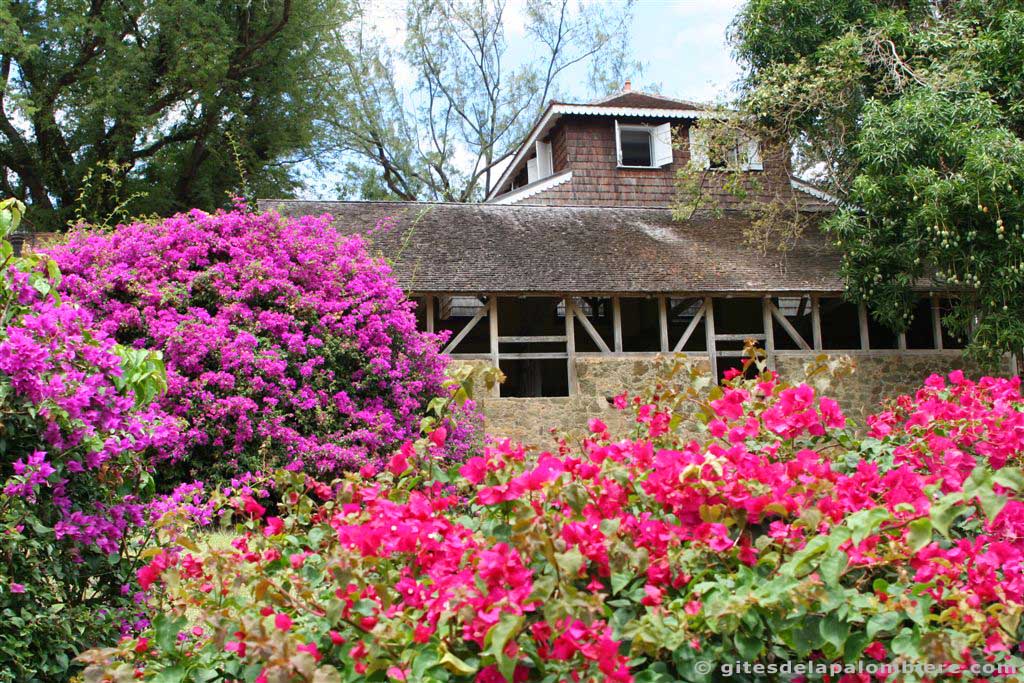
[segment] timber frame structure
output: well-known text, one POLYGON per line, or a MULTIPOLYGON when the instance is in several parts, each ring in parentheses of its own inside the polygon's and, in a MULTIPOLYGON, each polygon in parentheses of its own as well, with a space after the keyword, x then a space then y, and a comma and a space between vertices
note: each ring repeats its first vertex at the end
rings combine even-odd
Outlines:
MULTIPOLYGON (((720 297, 697 294, 660 295, 651 298, 657 300, 659 349, 652 352, 623 351, 621 296, 610 296, 612 315, 612 339, 604 338, 578 303, 580 295, 563 294, 561 299, 565 312, 565 332, 561 335, 505 336, 499 335, 498 304, 500 294, 489 294, 479 297, 479 306, 472 316, 444 347, 443 352, 455 359, 471 361, 484 361, 499 369, 505 360, 565 360, 569 395, 574 395, 578 391, 575 374, 575 357, 602 356, 632 358, 652 358, 660 354, 682 353, 702 322, 705 348, 699 354, 707 357, 712 377, 719 377, 719 358, 742 358, 743 350, 717 348, 720 342, 755 342, 764 349, 769 367, 774 367, 775 356, 794 353, 776 348, 776 324, 800 352, 842 351, 850 353, 871 352, 868 311, 862 303, 857 308, 859 347, 848 349, 824 349, 821 322, 821 300, 824 295, 838 296, 833 293, 808 294, 810 302, 811 334, 808 340, 798 331, 768 295, 760 296, 761 311, 760 328, 748 332, 719 334, 715 329, 714 304, 720 297), (670 337, 668 322, 670 301, 689 300, 697 297, 700 302, 684 331, 677 337, 670 337), (486 353, 459 352, 459 343, 486 318, 490 350, 486 353), (502 344, 566 344, 562 352, 502 352, 502 344), (576 321, 599 350, 595 352, 579 352, 576 347, 576 321)), ((945 350, 944 335, 941 322, 941 299, 936 293, 929 296, 932 348, 917 351, 945 350)), ((425 331, 436 333, 436 302, 446 295, 428 294, 412 294, 425 308, 425 331)), ((908 349, 906 332, 897 335, 897 352, 914 353, 914 349, 908 349)))

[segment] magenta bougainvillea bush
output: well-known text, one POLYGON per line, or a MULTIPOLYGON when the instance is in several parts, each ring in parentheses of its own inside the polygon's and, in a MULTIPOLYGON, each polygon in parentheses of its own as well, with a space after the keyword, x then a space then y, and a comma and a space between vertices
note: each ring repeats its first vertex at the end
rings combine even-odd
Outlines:
POLYGON ((196 210, 157 222, 139 222, 108 232, 80 231, 51 252, 64 273, 62 291, 93 312, 103 332, 127 346, 162 350, 167 367, 168 389, 158 402, 167 412, 187 420, 189 428, 173 455, 196 473, 228 473, 285 464, 323 473, 360 467, 418 433, 425 406, 431 398, 444 395, 444 364, 433 337, 416 331, 413 308, 382 262, 369 256, 361 236, 342 236, 331 226, 330 216, 291 218, 239 210, 209 214, 196 210))
POLYGON ((60 681, 76 652, 132 625, 142 610, 132 599, 135 570, 144 547, 142 530, 153 520, 145 498, 152 487, 152 462, 178 442, 179 422, 150 403, 165 381, 158 353, 119 348, 111 337, 98 329, 91 313, 61 300, 53 293, 61 276, 50 260, 37 256, 15 258, 7 238, 24 208, 12 200, 0 201, 0 621, 0 681, 60 681))
POLYGON ((221 499, 221 512, 234 515, 238 535, 228 548, 204 548, 168 534, 138 577, 160 615, 149 630, 82 656, 88 680, 320 681, 721 681, 996 681, 1020 665, 1024 593, 1024 477, 1018 467, 1024 447, 1024 405, 1018 380, 932 376, 916 395, 897 398, 870 420, 870 435, 855 436, 837 404, 806 385, 790 386, 763 368, 756 380, 738 376, 707 394, 676 384, 658 386, 650 396, 615 400, 636 418, 630 434, 612 434, 600 419, 591 420, 589 436, 541 454, 501 441, 442 476, 433 476, 435 443, 425 439, 396 450, 382 471, 369 478, 349 476, 331 486, 298 472, 278 475, 282 506, 272 514, 252 496, 221 499))

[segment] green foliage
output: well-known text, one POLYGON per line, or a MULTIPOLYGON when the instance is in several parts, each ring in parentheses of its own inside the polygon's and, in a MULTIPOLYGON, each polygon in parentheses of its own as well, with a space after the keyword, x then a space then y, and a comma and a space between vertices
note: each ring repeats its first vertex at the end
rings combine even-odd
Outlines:
POLYGON ((258 196, 287 195, 297 184, 292 162, 309 154, 316 144, 317 121, 327 112, 323 78, 334 70, 343 47, 335 31, 348 15, 344 0, 275 0, 263 3, 172 0, 163 2, 59 0, 55 2, 23 1, 0 4, 0 165, 10 170, 0 176, 0 193, 19 197, 33 205, 39 225, 55 230, 71 219, 97 223, 122 220, 127 210, 135 214, 167 213, 188 208, 216 209, 247 184, 258 196), (239 178, 238 164, 248 178, 239 178))
POLYGON ((145 412, 153 398, 167 387, 160 355, 149 350, 120 348, 94 331, 86 314, 59 300, 56 291, 61 275, 54 262, 38 252, 16 258, 6 237, 17 228, 26 208, 20 201, 10 199, 0 202, 0 454, 0 621, 0 680, 4 683, 63 682, 78 650, 115 635, 120 624, 136 620, 138 607, 127 589, 139 557, 144 496, 152 494, 152 481, 144 457, 155 415, 145 412))
POLYGON ((794 141, 799 151, 796 170, 810 174, 849 203, 824 225, 844 253, 843 268, 851 300, 868 302, 874 317, 895 330, 905 330, 911 321, 914 287, 947 287, 960 295, 945 321, 958 336, 971 338, 968 353, 992 366, 1004 352, 1024 349, 1024 115, 1024 7, 1015 1, 938 3, 925 2, 750 0, 735 21, 731 34, 738 54, 747 67, 741 110, 780 139, 794 141))

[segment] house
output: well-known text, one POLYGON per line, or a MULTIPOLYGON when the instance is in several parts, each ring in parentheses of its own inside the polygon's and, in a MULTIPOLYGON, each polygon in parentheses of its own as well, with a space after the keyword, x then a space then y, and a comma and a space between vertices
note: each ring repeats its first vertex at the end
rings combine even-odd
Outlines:
POLYGON ((701 121, 716 113, 695 103, 632 91, 628 85, 620 94, 591 104, 550 102, 481 204, 353 201, 327 202, 264 200, 260 205, 289 215, 330 213, 341 231, 363 231, 383 223, 388 227, 372 234, 373 245, 392 261, 397 278, 417 301, 421 327, 450 334, 445 351, 458 361, 499 366, 508 379, 483 405, 491 432, 534 440, 549 427, 581 428, 587 417, 608 410, 608 397, 650 382, 655 356, 679 351, 699 360, 715 378, 740 363, 745 340, 754 339, 766 350, 769 363, 784 373, 799 375, 807 361, 823 353, 851 355, 858 369, 836 392, 864 414, 884 395, 913 388, 929 373, 963 365, 959 344, 942 326, 942 290, 922 286, 910 330, 897 335, 875 323, 864 309, 843 300, 838 253, 815 227, 807 230, 785 251, 761 251, 746 237, 758 207, 785 193, 812 223, 836 208, 832 197, 791 176, 787 151, 763 148, 758 140, 743 141, 727 165, 710 159, 702 140, 701 121), (695 214, 685 222, 673 218, 677 170, 692 162, 706 171, 711 194, 722 210, 695 214), (729 179, 748 189, 740 195, 725 188, 729 179))

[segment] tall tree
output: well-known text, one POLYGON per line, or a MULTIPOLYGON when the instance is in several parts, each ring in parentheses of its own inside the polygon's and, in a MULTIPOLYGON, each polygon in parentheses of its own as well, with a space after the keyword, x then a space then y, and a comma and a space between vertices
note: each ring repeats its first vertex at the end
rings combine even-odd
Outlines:
POLYGON ((53 227, 73 217, 80 197, 89 201, 89 220, 117 211, 125 196, 136 196, 131 212, 167 212, 188 207, 211 208, 223 204, 227 193, 246 187, 256 194, 287 194, 297 185, 294 163, 312 155, 315 127, 329 101, 325 90, 342 54, 339 30, 349 14, 343 0, 268 0, 264 2, 183 0, 8 0, 0 5, 0 193, 31 201, 36 222, 53 227))
POLYGON ((620 85, 624 76, 636 75, 641 66, 629 56, 629 25, 632 3, 598 3, 581 0, 526 0, 524 37, 510 42, 508 34, 510 11, 505 0, 408 0, 404 25, 406 39, 401 49, 389 46, 366 18, 348 26, 349 57, 337 88, 334 115, 325 119, 325 139, 334 141, 328 152, 346 161, 347 191, 369 198, 434 199, 463 202, 478 199, 494 179, 494 165, 518 145, 547 101, 562 92, 566 76, 585 74, 591 93, 605 94, 620 85))
POLYGON ((971 335, 970 353, 991 364, 1003 353, 1024 349, 1024 4, 1017 0, 749 0, 732 26, 732 41, 746 70, 741 110, 782 139, 796 142, 800 166, 845 200, 847 205, 824 225, 844 253, 843 268, 851 300, 867 302, 875 317, 896 330, 905 329, 910 322, 914 287, 930 281, 961 293, 945 321, 962 336, 971 335))

